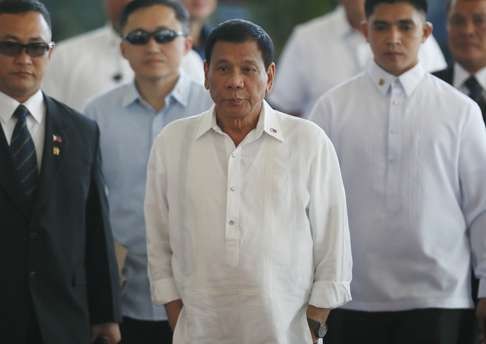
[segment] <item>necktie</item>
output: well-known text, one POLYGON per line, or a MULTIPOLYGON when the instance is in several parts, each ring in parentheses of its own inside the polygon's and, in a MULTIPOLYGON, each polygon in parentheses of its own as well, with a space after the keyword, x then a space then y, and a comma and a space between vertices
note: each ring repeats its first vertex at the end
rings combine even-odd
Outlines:
POLYGON ((469 92, 469 97, 476 102, 479 106, 483 115, 483 119, 485 118, 486 114, 486 99, 484 95, 483 94, 484 89, 482 87, 479 83, 475 76, 470 76, 464 83, 469 92))
POLYGON ((28 109, 22 104, 18 106, 13 115, 18 119, 12 135, 10 146, 10 150, 17 178, 20 184, 22 190, 27 198, 32 201, 33 196, 38 184, 38 178, 37 161, 35 147, 33 141, 26 124, 26 118, 29 114, 28 109))

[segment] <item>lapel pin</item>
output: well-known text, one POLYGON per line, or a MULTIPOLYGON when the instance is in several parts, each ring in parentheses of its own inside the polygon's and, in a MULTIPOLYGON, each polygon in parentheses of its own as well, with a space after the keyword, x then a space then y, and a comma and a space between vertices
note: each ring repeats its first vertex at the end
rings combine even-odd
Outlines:
POLYGON ((379 86, 383 86, 385 84, 385 80, 381 78, 379 80, 379 86))
POLYGON ((57 135, 54 134, 52 137, 54 143, 62 143, 63 141, 61 136, 57 135))
POLYGON ((270 131, 275 134, 276 132, 277 134, 277 130, 274 128, 270 128, 270 131))
POLYGON ((59 156, 60 154, 60 148, 56 146, 55 147, 54 145, 53 150, 52 152, 54 156, 59 156))

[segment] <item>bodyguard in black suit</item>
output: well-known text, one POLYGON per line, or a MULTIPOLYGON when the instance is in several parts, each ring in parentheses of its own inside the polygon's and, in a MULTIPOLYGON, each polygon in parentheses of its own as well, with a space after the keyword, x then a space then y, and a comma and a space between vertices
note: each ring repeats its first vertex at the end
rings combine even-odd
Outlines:
MULTIPOLYGON (((448 33, 448 45, 455 63, 442 71, 433 74, 471 97, 480 107, 486 124, 486 0, 453 0, 448 3, 447 29, 448 33)), ((458 344, 474 344, 479 343, 479 328, 473 311, 465 314, 462 322, 458 344)), ((478 292, 479 281, 473 277, 472 284, 473 298, 477 304, 477 313, 486 314, 486 305, 485 301, 478 302, 478 292)), ((484 299, 486 291, 482 290, 479 297, 484 299)), ((485 328, 486 324, 478 324, 485 328)))
POLYGON ((41 3, 31 0, 15 1, 9 0, 0 2, 0 138, 0 269, 2 280, 0 284, 0 343, 18 344, 86 344, 101 336, 109 343, 117 343, 120 339, 118 327, 119 313, 116 269, 99 153, 99 132, 95 123, 85 118, 66 106, 41 93, 39 89, 52 47, 49 13, 41 3))

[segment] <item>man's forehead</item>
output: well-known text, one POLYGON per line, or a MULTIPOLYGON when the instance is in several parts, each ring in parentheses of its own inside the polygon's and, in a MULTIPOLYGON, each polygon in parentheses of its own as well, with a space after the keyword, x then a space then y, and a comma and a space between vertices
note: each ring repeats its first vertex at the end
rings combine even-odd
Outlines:
POLYGON ((421 19, 425 19, 425 14, 410 4, 406 2, 399 2, 397 3, 385 4, 381 4, 377 6, 371 15, 368 21, 391 21, 395 22, 400 21, 413 21, 421 19))
POLYGON ((211 60, 217 62, 226 61, 228 62, 235 61, 247 63, 263 63, 263 57, 262 53, 259 48, 257 42, 253 40, 248 40, 241 42, 233 42, 221 40, 216 42, 213 48, 211 60))
POLYGON ((470 11, 481 10, 485 10, 486 8, 486 0, 456 0, 451 3, 449 12, 462 11, 468 12, 470 11))
POLYGON ((9 13, 4 13, 0 14, 0 36, 4 37, 7 36, 21 40, 37 40, 41 39, 49 42, 52 36, 50 27, 41 13, 33 11, 28 12, 11 14, 9 13))
POLYGON ((183 26, 177 18, 175 11, 171 8, 167 6, 158 4, 153 6, 145 7, 141 8, 131 13, 127 20, 124 30, 131 30, 139 28, 143 28, 144 26, 153 28, 160 27, 178 27, 183 26), (164 16, 159 14, 164 13, 164 16))

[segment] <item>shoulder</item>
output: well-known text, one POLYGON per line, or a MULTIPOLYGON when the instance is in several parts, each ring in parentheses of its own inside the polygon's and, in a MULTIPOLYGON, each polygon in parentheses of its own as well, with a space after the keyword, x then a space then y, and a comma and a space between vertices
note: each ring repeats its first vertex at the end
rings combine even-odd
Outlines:
POLYGON ((452 83, 453 77, 453 67, 450 66, 446 68, 432 73, 432 75, 433 75, 448 83, 452 83))
POLYGON ((105 113, 107 109, 112 109, 114 110, 122 106, 125 97, 131 88, 131 84, 127 83, 119 86, 111 90, 100 95, 94 97, 88 101, 85 111, 87 113, 100 112, 105 113))
POLYGON ((195 136, 197 131, 200 127, 203 121, 208 120, 208 118, 211 114, 211 109, 191 116, 181 118, 173 121, 166 125, 161 131, 158 136, 156 141, 161 141, 173 143, 182 142, 186 142, 192 140, 195 136))
POLYGON ((329 34, 333 35, 336 33, 327 31, 335 27, 339 24, 338 12, 336 10, 327 14, 313 19, 304 23, 297 25, 294 31, 297 36, 306 37, 322 37, 322 35, 328 36, 329 34))
POLYGON ((342 102, 348 103, 351 98, 371 91, 372 83, 371 84, 369 78, 365 70, 351 78, 335 86, 322 95, 319 99, 316 104, 323 102, 341 103, 342 102))
POLYGON ((273 109, 273 115, 277 118, 283 133, 283 137, 286 142, 296 149, 300 149, 301 148, 308 152, 321 149, 324 146, 329 146, 330 141, 323 129, 313 122, 309 120, 293 116, 273 109))
POLYGON ((424 78, 424 91, 428 93, 432 94, 436 97, 434 99, 448 105, 456 104, 460 105, 465 103, 475 103, 470 98, 458 90, 450 84, 442 79, 435 75, 430 74, 426 74, 424 78))
POLYGON ((92 120, 83 115, 76 110, 61 102, 55 99, 45 95, 46 107, 48 116, 57 116, 65 127, 72 129, 80 135, 98 135, 98 127, 96 123, 92 120))
POLYGON ((187 90, 189 92, 188 97, 190 103, 204 104, 208 104, 208 105, 212 104, 212 100, 210 96, 209 91, 202 85, 198 82, 192 79, 189 80, 187 90))

